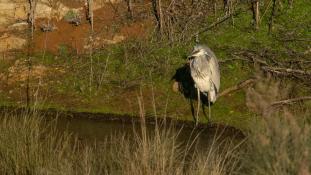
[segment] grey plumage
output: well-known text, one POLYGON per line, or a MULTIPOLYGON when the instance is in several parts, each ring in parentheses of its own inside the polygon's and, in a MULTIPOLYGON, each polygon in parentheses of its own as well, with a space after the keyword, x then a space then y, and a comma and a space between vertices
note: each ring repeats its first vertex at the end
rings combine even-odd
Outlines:
POLYGON ((209 103, 211 102, 213 103, 216 101, 220 86, 220 73, 219 68, 218 61, 213 51, 208 47, 204 45, 196 45, 193 50, 193 51, 189 57, 188 56, 191 73, 191 75, 195 83, 195 86, 197 90, 198 94, 198 103, 197 116, 197 120, 198 122, 198 117, 200 98, 200 92, 204 94, 208 99, 209 103))

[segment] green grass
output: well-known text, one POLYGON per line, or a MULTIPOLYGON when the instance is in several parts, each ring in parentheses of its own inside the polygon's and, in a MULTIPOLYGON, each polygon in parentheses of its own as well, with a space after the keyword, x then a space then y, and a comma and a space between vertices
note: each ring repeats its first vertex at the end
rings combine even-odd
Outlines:
MULTIPOLYGON (((36 113, 24 113, 16 115, 2 113, 0 117, 0 174, 7 174, 95 174, 168 174, 208 174, 212 175, 233 174, 252 174, 256 175, 275 174, 289 175, 294 174, 309 174, 311 166, 310 161, 311 142, 310 138, 310 111, 303 112, 299 110, 295 110, 295 115, 285 109, 282 113, 277 110, 270 116, 261 116, 252 120, 250 129, 246 133, 246 139, 242 142, 229 138, 225 139, 217 135, 203 138, 210 139, 211 145, 204 145, 204 149, 200 149, 192 140, 178 140, 180 132, 173 127, 157 127, 153 130, 146 130, 143 121, 137 131, 133 128, 133 133, 127 133, 108 136, 104 139, 97 141, 78 139, 70 132, 57 129, 57 120, 48 121, 36 113)), ((197 140, 200 136, 193 135, 197 140)))
MULTIPOLYGON (((146 40, 134 39, 101 49, 93 54, 93 65, 87 55, 77 57, 72 55, 66 46, 60 47, 58 59, 47 52, 44 59, 41 52, 33 58, 33 64, 41 64, 52 67, 61 67, 66 71, 63 75, 50 76, 46 79, 54 81, 42 88, 45 93, 41 96, 50 95, 37 103, 46 104, 64 109, 68 109, 81 111, 123 113, 138 114, 138 108, 137 97, 142 89, 147 114, 154 114, 154 103, 159 115, 166 115, 186 120, 192 120, 189 103, 181 94, 172 92, 171 88, 172 84, 171 79, 177 69, 185 63, 185 58, 191 50, 193 45, 192 41, 178 42, 171 44, 167 41, 158 41, 151 36, 146 40)), ((242 11, 234 20, 234 26, 230 19, 200 36, 202 43, 207 43, 221 60, 231 59, 234 51, 252 50, 259 55, 265 48, 275 54, 275 59, 280 61, 294 58, 286 54, 288 50, 303 52, 308 48, 308 43, 299 41, 287 42, 280 41, 280 39, 286 39, 290 33, 299 38, 310 38, 310 18, 306 17, 311 10, 310 2, 306 0, 295 1, 293 9, 289 9, 286 4, 278 11, 275 20, 275 26, 272 33, 268 36, 268 24, 271 11, 267 11, 261 22, 259 30, 254 30, 251 23, 252 17, 247 4, 239 4, 242 11)), ((229 96, 221 97, 212 108, 213 120, 242 128, 247 127, 251 114, 245 105, 245 95, 242 90, 229 96)), ((234 61, 221 64, 221 91, 254 75, 253 65, 238 61, 234 61)), ((210 22, 215 20, 213 16, 206 18, 210 22)), ((306 94, 310 91, 306 90, 298 93, 306 94)), ((260 11, 264 11, 265 7, 263 3, 260 11)), ((3 96, 9 95, 2 92, 3 96)), ((203 116, 201 121, 205 121, 203 116)))

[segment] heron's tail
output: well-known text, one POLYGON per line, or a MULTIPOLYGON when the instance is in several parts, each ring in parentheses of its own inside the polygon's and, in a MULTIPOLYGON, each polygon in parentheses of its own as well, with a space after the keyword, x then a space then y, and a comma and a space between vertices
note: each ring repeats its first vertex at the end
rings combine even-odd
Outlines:
POLYGON ((217 97, 216 91, 215 90, 211 90, 210 92, 209 90, 209 98, 210 102, 214 103, 216 101, 217 97))

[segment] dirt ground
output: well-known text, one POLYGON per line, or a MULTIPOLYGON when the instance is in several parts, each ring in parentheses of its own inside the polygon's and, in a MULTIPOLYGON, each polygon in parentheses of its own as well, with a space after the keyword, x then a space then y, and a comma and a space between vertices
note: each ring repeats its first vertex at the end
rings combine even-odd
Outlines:
MULTIPOLYGON (((101 48, 108 44, 115 44, 130 38, 145 37, 152 26, 151 20, 145 19, 139 19, 129 22, 125 5, 121 3, 119 4, 109 4, 99 9, 94 11, 94 32, 92 33, 90 24, 86 17, 86 12, 85 7, 82 14, 80 14, 81 18, 81 25, 76 26, 65 21, 64 19, 58 22, 54 21, 50 21, 50 24, 55 24, 56 30, 49 32, 43 32, 39 30, 42 25, 48 23, 48 19, 41 19, 37 20, 36 32, 34 40, 35 50, 37 52, 47 51, 57 55, 61 47, 65 47, 77 53, 82 53, 89 48, 91 42, 93 47, 101 48), (91 40, 90 36, 94 36, 91 40)), ((83 4, 76 2, 70 6, 77 7, 83 7, 83 4)), ((142 12, 138 10, 138 13, 149 13, 147 12, 142 12)))

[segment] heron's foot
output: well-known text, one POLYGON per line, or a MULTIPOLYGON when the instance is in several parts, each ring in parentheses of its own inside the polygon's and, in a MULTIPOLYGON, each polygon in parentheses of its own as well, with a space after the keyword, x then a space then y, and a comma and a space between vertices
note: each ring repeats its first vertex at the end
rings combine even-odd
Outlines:
POLYGON ((195 122, 195 127, 197 127, 199 123, 197 119, 195 122))
POLYGON ((210 119, 209 119, 207 123, 207 126, 210 127, 212 126, 212 123, 210 119))

